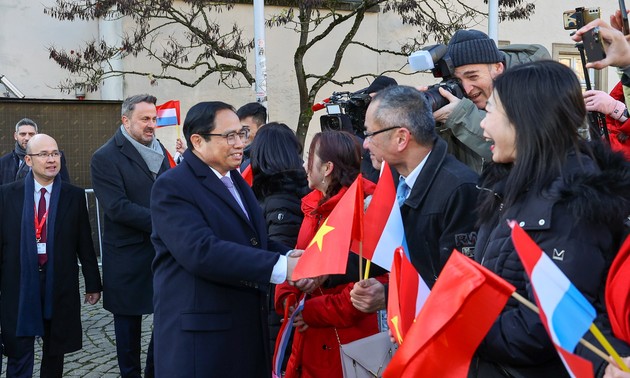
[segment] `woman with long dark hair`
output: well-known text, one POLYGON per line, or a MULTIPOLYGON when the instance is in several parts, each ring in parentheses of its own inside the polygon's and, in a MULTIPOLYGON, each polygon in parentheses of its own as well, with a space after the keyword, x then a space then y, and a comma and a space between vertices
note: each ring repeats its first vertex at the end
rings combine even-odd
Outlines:
MULTIPOLYGON (((515 286, 518 293, 534 301, 531 285, 513 245, 507 220, 516 220, 523 228, 595 307, 601 319, 605 318, 604 291, 606 273, 622 241, 624 220, 630 212, 630 167, 621 155, 612 153, 609 148, 598 142, 587 143, 578 137, 578 128, 585 122, 586 111, 578 79, 569 67, 553 61, 540 61, 511 68, 495 80, 493 93, 488 102, 486 118, 481 123, 486 138, 492 140, 492 162, 482 176, 479 230, 475 253, 476 260, 515 286)), ((563 377, 568 375, 538 315, 514 299, 510 299, 479 348, 470 370, 470 377, 563 377)), ((576 352, 591 360, 596 372, 602 372, 607 363, 579 345, 576 352)), ((627 350, 627 345, 619 344, 620 352, 627 350)))
POLYGON ((263 209, 270 239, 280 242, 290 247, 295 246, 303 215, 301 208, 301 198, 309 192, 306 176, 301 156, 302 148, 295 134, 286 124, 271 122, 260 128, 251 146, 250 155, 253 177, 253 183, 252 188, 263 209))

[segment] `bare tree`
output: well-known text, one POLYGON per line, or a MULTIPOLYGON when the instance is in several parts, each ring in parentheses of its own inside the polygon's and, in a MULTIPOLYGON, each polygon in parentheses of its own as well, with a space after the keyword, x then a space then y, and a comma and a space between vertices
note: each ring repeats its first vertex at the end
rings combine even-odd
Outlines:
MULTIPOLYGON (((45 9, 45 13, 60 20, 93 20, 102 17, 129 17, 135 26, 125 34, 120 45, 112 46, 101 40, 94 40, 72 50, 49 47, 50 58, 72 74, 58 86, 69 93, 78 85, 89 91, 97 90, 101 82, 110 77, 122 75, 146 76, 151 80, 174 80, 185 86, 193 87, 212 74, 218 74, 218 82, 231 88, 248 87, 256 80, 247 67, 247 57, 254 45, 252 38, 245 38, 238 24, 227 25, 216 23, 217 14, 231 10, 235 2, 217 2, 201 0, 57 0, 55 6, 45 9), (114 70, 108 61, 139 55, 157 61, 160 68, 146 71, 114 70)), ((311 108, 320 89, 329 82, 341 86, 352 84, 359 78, 372 77, 386 72, 357 73, 350 77, 340 78, 337 74, 344 55, 349 46, 357 46, 374 53, 405 56, 430 40, 446 42, 455 31, 480 20, 486 14, 468 5, 466 0, 273 0, 273 4, 283 6, 283 11, 266 21, 269 27, 283 26, 299 34, 299 43, 294 55, 294 65, 299 94, 300 113, 296 132, 303 143, 313 114, 311 108), (393 12, 399 16, 403 23, 418 28, 416 37, 393 44, 386 50, 357 40, 357 33, 368 12, 393 12), (332 47, 327 39, 327 49, 334 52, 334 57, 328 67, 323 68, 321 74, 307 72, 304 65, 310 51, 342 26, 348 25, 349 31, 332 47)), ((501 0, 499 17, 502 21, 528 18, 534 12, 534 5, 523 0, 501 0)), ((401 71, 402 66, 391 71, 401 71)))

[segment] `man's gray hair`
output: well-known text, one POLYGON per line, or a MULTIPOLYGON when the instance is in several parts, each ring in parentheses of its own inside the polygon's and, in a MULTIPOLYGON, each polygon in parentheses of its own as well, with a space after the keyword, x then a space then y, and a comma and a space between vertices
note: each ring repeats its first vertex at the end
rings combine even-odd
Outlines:
POLYGON ((34 127, 36 132, 38 132, 38 127, 36 123, 31 119, 27 118, 22 118, 24 119, 19 120, 16 125, 15 128, 15 132, 18 132, 19 128, 19 127, 27 125, 28 126, 32 126, 34 127))
POLYGON ((122 105, 121 116, 125 116, 129 118, 134 110, 136 104, 145 102, 150 103, 156 105, 157 100, 156 97, 148 94, 141 94, 137 95, 131 96, 125 99, 122 105))
POLYGON ((415 140, 420 144, 426 146, 432 146, 437 136, 435 129, 435 121, 433 117, 432 110, 424 93, 412 87, 406 86, 391 86, 379 91, 372 101, 377 103, 377 107, 374 113, 376 122, 383 128, 398 126, 406 127, 415 140))

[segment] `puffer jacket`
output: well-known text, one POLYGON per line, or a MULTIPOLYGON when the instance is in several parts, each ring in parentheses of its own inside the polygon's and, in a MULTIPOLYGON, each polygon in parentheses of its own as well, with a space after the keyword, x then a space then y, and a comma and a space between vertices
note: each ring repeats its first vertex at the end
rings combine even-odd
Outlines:
MULTIPOLYGON (((630 166, 620 154, 613 154, 606 146, 593 145, 594 159, 581 152, 569 156, 560 176, 544 191, 528 190, 509 208, 502 208, 501 197, 505 179, 499 181, 491 188, 485 188, 488 195, 494 196, 497 207, 496 215, 480 224, 474 259, 515 286, 518 293, 534 302, 531 284, 511 241, 507 220, 516 220, 597 310, 599 323, 622 355, 630 355, 630 347, 619 340, 613 339, 606 323, 604 292, 606 274, 621 243, 624 232, 624 221, 630 212, 630 166)), ((511 298, 479 347, 469 376, 488 377, 562 377, 568 375, 538 315, 511 298)), ((601 376, 608 363, 579 345, 575 352, 592 361, 596 376, 601 376)))

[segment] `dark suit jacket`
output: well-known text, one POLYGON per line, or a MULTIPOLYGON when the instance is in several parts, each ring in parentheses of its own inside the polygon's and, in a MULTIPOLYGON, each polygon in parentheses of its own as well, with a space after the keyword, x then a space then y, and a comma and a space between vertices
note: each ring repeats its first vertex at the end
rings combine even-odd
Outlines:
POLYGON ((478 192, 476 185, 478 175, 447 152, 447 143, 438 137, 435 142, 433 148, 408 197, 401 208, 401 212, 410 255, 412 263, 428 285, 432 287, 454 248, 467 255, 472 257, 476 240, 476 207, 478 192))
MULTIPOLYGON (((103 307, 114 314, 133 315, 153 313, 152 297, 153 294, 151 264, 156 253, 150 240, 151 228, 151 217, 149 207, 151 189, 155 180, 147 165, 137 150, 124 136, 119 129, 113 137, 94 153, 91 163, 91 170, 93 189, 104 211, 103 258, 103 307)), ((169 166, 166 154, 159 174, 167 170, 169 166)))
POLYGON ((156 377, 193 377, 224 376, 244 378, 270 376, 270 353, 268 340, 266 295, 273 267, 280 255, 271 251, 285 252, 287 248, 268 240, 263 215, 251 190, 237 171, 231 171, 232 180, 240 193, 251 220, 246 217, 231 194, 210 168, 188 149, 182 163, 159 178, 153 188, 151 202, 153 221, 152 240, 157 251, 154 263, 154 339, 156 377))
MULTIPOLYGON (((60 195, 54 235, 54 263, 53 314, 51 321, 51 349, 56 353, 66 353, 78 350, 82 347, 82 334, 80 314, 81 299, 79 293, 79 286, 77 257, 80 262, 87 293, 101 292, 101 283, 97 260, 92 241, 84 190, 62 181, 60 189, 56 187, 52 190, 61 190, 60 195)), ((23 180, 0 187, 0 319, 6 354, 10 356, 16 351, 15 335, 16 331, 20 283, 20 248, 22 212, 24 201, 24 181, 23 180)))
MULTIPOLYGON (((5 155, 0 158, 0 185, 10 183, 15 181, 15 177, 19 166, 19 158, 17 154, 12 150, 11 152, 5 155)), ((61 157, 61 165, 60 176, 63 181, 70 182, 70 178, 64 154, 62 152, 61 157)))

